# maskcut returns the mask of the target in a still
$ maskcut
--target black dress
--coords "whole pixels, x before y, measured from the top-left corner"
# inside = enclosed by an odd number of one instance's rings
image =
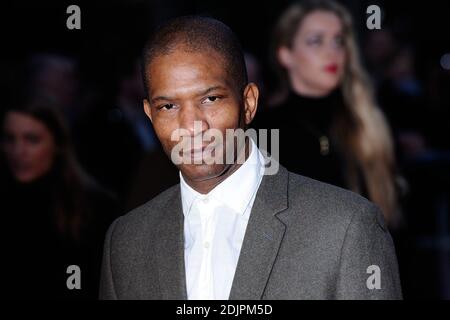
[[[344,105],[341,90],[336,90],[324,97],[316,98],[302,96],[291,92],[283,104],[271,110],[256,115],[253,127],[257,129],[280,129],[279,158],[280,163],[290,171],[321,181],[342,187],[346,187],[345,175],[344,156],[338,145],[335,137],[332,133],[332,127],[336,112],[342,112]],[[269,153],[274,153],[271,145]]]
[[[55,179],[54,174],[49,174],[29,184],[20,184],[15,182],[10,178],[3,177],[0,190],[2,201],[1,205],[2,221],[0,235],[2,258],[1,268],[2,274],[2,286],[3,296],[7,298],[34,299],[97,299],[102,249],[102,244],[107,227],[115,215],[115,199],[101,189],[90,187],[86,190],[87,196],[86,209],[96,214],[83,229],[80,239],[76,240],[58,231],[53,208]],[[68,290],[66,283],[68,276],[67,267],[71,265],[78,265],[81,270],[81,290]]]

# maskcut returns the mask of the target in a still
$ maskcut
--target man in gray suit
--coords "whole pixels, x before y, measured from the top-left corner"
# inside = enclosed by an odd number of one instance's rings
[[[114,221],[106,235],[99,298],[106,299],[402,299],[394,246],[378,207],[357,194],[292,173],[280,166],[275,174],[267,169],[277,160],[264,156],[250,137],[241,145],[234,139],[225,139],[227,130],[245,129],[255,116],[258,99],[258,88],[247,80],[244,60],[237,40],[228,27],[215,19],[191,16],[174,19],[162,26],[150,40],[144,51],[143,72],[147,97],[144,101],[144,108],[165,151],[180,170],[180,182],[146,203]],[[187,142],[214,130],[215,137],[211,144],[194,147],[183,144],[179,158],[180,137],[173,134],[181,129]],[[231,153],[233,161],[205,161],[212,158],[223,160]]]

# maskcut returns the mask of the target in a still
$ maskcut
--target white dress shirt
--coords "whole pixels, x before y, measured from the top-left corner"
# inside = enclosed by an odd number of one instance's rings
[[[205,300],[216,299],[227,300],[229,296],[240,252],[250,214],[256,194],[262,179],[264,170],[264,157],[250,137],[250,154],[246,161],[234,172],[207,194],[201,194],[190,187],[185,181],[180,171],[180,183],[184,221],[184,231],[185,241],[184,246],[187,296],[189,300]]]

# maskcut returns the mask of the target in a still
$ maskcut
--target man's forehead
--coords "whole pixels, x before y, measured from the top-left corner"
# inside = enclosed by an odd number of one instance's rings
[[[230,75],[225,66],[216,56],[212,56],[205,52],[186,53],[182,51],[178,51],[171,54],[155,57],[147,69],[147,75],[150,81],[150,92],[162,88],[180,91],[185,89],[198,88],[221,87],[224,89],[228,89],[233,86]]]
[[[155,103],[159,101],[168,100],[174,100],[186,98],[191,98],[202,97],[209,94],[214,94],[218,92],[225,92],[230,90],[230,88],[218,83],[210,82],[212,83],[198,83],[186,84],[182,86],[176,86],[163,88],[152,91],[150,97],[150,102]]]
[[[213,49],[207,48],[193,48],[189,46],[180,45],[182,46],[176,46],[167,50],[164,50],[154,55],[149,64],[151,68],[169,67],[173,64],[171,62],[183,61],[187,63],[194,64],[204,64],[208,61],[215,61],[214,66],[222,66],[225,70],[226,60],[224,55],[217,51]],[[167,64],[163,66],[161,65],[163,62],[167,62]]]

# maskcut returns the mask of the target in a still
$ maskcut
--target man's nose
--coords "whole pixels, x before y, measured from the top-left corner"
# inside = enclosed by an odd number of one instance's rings
[[[201,109],[196,105],[192,103],[189,103],[182,106],[181,111],[179,114],[179,122],[180,128],[188,131],[191,137],[194,137],[205,132],[209,128],[205,117]]]

